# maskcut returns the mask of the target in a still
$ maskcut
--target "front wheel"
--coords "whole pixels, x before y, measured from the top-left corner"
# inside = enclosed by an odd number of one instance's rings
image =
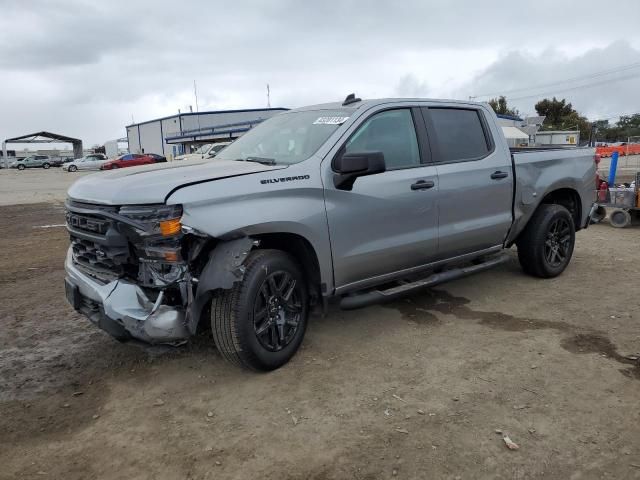
[[[306,279],[300,266],[294,258],[282,251],[265,249],[251,252],[244,263],[245,271],[243,279],[235,284],[232,289],[218,291],[214,296],[211,307],[211,324],[215,345],[226,360],[250,369],[266,371],[276,369],[288,362],[298,349],[303,339],[307,324],[309,299]]]
[[[25,166],[21,164],[17,166],[17,169],[20,170],[24,170],[25,168]]]
[[[575,241],[575,227],[573,219],[570,213],[563,205],[543,204],[535,212],[517,242],[518,256],[521,266],[526,273],[543,278],[551,278],[560,275],[568,265],[574,249]]]
[[[68,167],[68,171],[70,172],[74,172],[77,171],[77,166],[72,165]]]

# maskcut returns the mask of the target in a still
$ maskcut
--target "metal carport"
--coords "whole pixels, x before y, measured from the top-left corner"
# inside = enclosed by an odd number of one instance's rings
[[[72,144],[74,158],[81,158],[83,155],[83,145],[82,140],[53,133],[44,131],[7,139],[4,140],[2,146],[4,166],[8,166],[8,160],[6,143],[12,143],[36,144],[43,143],[68,143]]]

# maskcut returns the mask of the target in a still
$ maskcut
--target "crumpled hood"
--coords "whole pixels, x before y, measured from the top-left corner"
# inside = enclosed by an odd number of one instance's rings
[[[252,162],[225,160],[204,160],[188,161],[171,162],[135,167],[130,167],[102,172],[84,177],[75,182],[68,190],[68,197],[75,200],[93,203],[115,205],[163,203],[169,193],[182,186],[189,184],[248,174],[281,169],[287,167],[283,165],[270,166]]]

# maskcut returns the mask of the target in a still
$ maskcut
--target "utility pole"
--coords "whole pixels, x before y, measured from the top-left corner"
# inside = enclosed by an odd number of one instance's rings
[[[194,78],[194,92],[196,107],[196,112],[199,112],[199,107],[198,103],[197,90],[196,80]]]
[[[271,108],[270,99],[270,85],[268,84],[266,85],[267,97],[267,108]]]
[[[194,78],[194,92],[196,107],[196,115],[198,127],[198,130],[201,130],[201,127],[199,113],[199,109],[197,93],[197,88],[196,81]]]

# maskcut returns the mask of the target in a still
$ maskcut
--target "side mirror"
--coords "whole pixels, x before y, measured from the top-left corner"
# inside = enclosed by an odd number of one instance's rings
[[[340,152],[334,159],[332,163],[332,167],[336,174],[334,178],[334,184],[337,189],[346,190],[351,190],[355,181],[358,177],[371,175],[381,173],[386,171],[386,166],[383,152],[344,153]]]

